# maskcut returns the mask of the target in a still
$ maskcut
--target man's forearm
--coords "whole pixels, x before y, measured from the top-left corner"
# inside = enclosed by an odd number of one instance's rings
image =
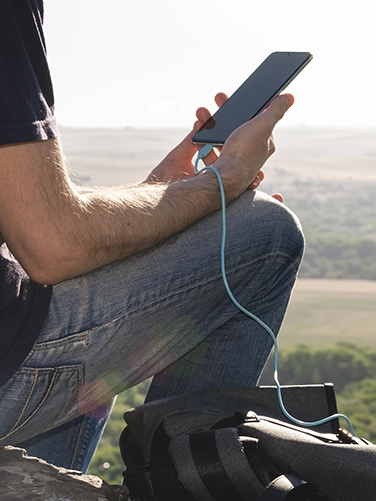
[[[108,263],[131,255],[148,248],[162,241],[220,207],[220,201],[218,185],[215,176],[208,174],[184,181],[180,181],[166,185],[162,184],[142,184],[128,187],[111,189],[101,189],[86,193],[80,194],[81,213],[77,219],[80,230],[79,244],[83,256],[87,253],[87,268],[96,268]],[[83,268],[83,273],[90,270]]]
[[[189,225],[219,207],[218,185],[214,175],[203,175],[190,179],[169,184],[140,184],[135,186],[103,189],[81,189],[70,182],[61,157],[58,141],[47,141],[16,146],[0,150],[0,230],[13,253],[33,279],[42,283],[56,283],[87,272],[150,247]]]

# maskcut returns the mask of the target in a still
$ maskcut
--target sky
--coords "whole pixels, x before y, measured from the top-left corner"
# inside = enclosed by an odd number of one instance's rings
[[[372,0],[215,0],[49,0],[45,0],[45,28],[48,56],[55,89],[56,113],[59,125],[76,127],[190,127],[194,120],[196,107],[205,106],[215,112],[214,95],[219,91],[232,93],[272,51],[306,51],[313,53],[314,59],[287,89],[295,95],[295,104],[283,120],[283,126],[332,127],[376,127],[376,61],[375,57],[376,39],[376,3]]]

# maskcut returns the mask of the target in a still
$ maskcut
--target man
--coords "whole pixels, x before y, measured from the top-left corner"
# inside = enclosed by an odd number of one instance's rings
[[[211,171],[195,176],[191,161],[197,151],[188,135],[152,172],[146,181],[135,186],[88,190],[75,186],[69,179],[62,159],[54,113],[53,92],[45,55],[42,0],[5,0],[0,3],[1,60],[0,107],[0,331],[0,446],[22,444],[28,451],[60,466],[86,470],[110,410],[114,395],[154,375],[148,394],[148,400],[210,386],[255,386],[271,348],[269,335],[234,306],[223,287],[220,268],[221,215],[218,181]],[[236,299],[278,333],[286,309],[303,250],[303,239],[297,219],[276,199],[254,191],[264,176],[260,169],[274,150],[272,130],[293,102],[291,95],[277,97],[263,114],[234,132],[218,156],[212,151],[204,161],[217,167],[223,181],[228,207],[226,264],[228,279]],[[198,109],[194,132],[210,115],[205,108]],[[220,106],[226,97],[220,93],[216,101]]]

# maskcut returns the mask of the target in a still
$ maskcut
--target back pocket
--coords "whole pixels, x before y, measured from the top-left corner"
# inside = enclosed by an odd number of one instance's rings
[[[0,390],[0,447],[27,440],[32,437],[66,422],[73,418],[74,410],[77,409],[78,391],[82,383],[83,367],[78,365],[53,368],[24,368],[16,372],[12,377]]]

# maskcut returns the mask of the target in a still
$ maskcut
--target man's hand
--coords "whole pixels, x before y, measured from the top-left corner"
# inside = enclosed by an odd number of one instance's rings
[[[276,124],[284,115],[294,101],[293,95],[285,94],[274,99],[265,111],[250,121],[244,124],[233,132],[227,140],[222,149],[220,155],[213,165],[218,169],[224,182],[227,200],[229,201],[238,196],[247,189],[254,189],[255,183],[261,182],[264,176],[261,170],[261,168],[266,161],[275,151],[275,146],[272,133]],[[275,198],[282,201],[281,195],[276,194]]]
[[[196,110],[196,121],[191,132],[184,138],[182,142],[173,149],[148,176],[145,182],[150,183],[167,183],[190,178],[194,176],[193,165],[193,160],[199,148],[192,143],[192,137],[212,115],[207,108],[201,107]],[[247,189],[254,190],[258,188],[265,176],[264,171],[260,170],[259,171],[249,185]],[[217,148],[212,150],[203,161],[207,165],[212,165],[218,160],[220,149]],[[215,102],[220,108],[229,97],[224,93],[218,93],[215,97]],[[270,143],[269,156],[275,149],[273,138],[271,134],[268,140]],[[271,196],[283,203],[283,195],[276,193]],[[289,94],[287,97],[289,104],[290,107],[294,99]]]
[[[196,120],[190,133],[154,168],[147,178],[145,182],[150,183],[167,183],[190,178],[194,176],[194,158],[199,148],[191,142],[194,135],[204,124],[211,116],[208,109],[201,107],[196,112]],[[218,93],[215,98],[216,104],[220,107],[229,97],[223,93]],[[206,157],[205,162],[208,165],[219,157],[214,151]]]

